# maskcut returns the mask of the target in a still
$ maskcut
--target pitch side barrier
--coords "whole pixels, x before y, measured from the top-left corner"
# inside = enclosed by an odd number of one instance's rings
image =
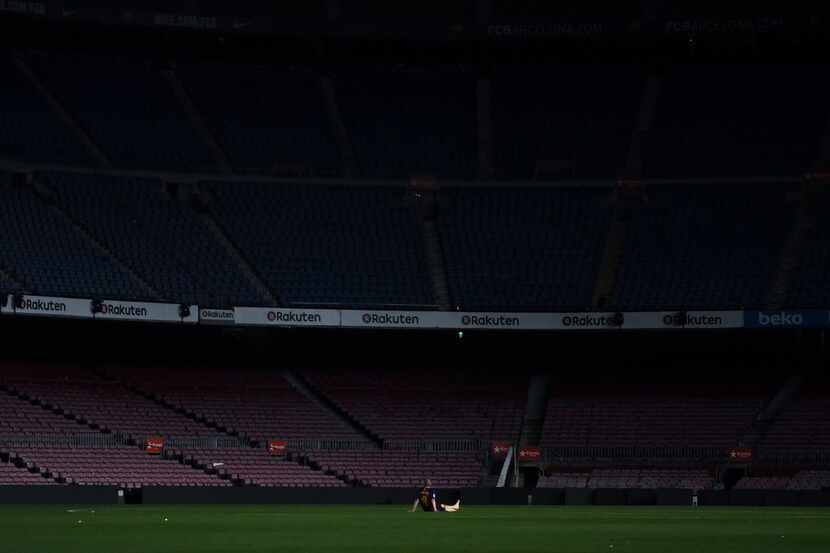
[[[253,486],[228,487],[146,486],[138,490],[137,500],[145,504],[229,504],[358,505],[409,505],[418,492],[417,488],[276,488]],[[451,502],[460,498],[465,505],[529,505],[626,505],[691,506],[696,492],[686,489],[592,489],[580,488],[527,490],[523,488],[466,488],[442,490],[442,497]],[[31,486],[0,486],[0,504],[94,505],[122,503],[123,491],[111,486]],[[716,491],[708,490],[697,493],[700,506],[772,507],[793,506],[810,507],[830,507],[830,492],[823,491],[751,490]]]
[[[162,322],[193,324],[199,323],[199,309],[196,305],[150,302],[144,302],[103,299],[98,300],[77,298],[23,295],[8,295],[0,308],[1,313],[22,316],[107,320]]]
[[[782,490],[695,491],[688,489],[592,489],[583,488],[551,489],[540,488],[529,490],[522,488],[462,488],[464,489],[442,489],[442,497],[451,502],[460,498],[465,505],[550,505],[691,506],[696,495],[700,506],[797,506],[830,507],[830,492],[811,491],[797,492]],[[417,493],[417,488],[276,488],[253,486],[231,487],[167,487],[147,486],[141,492],[143,504],[232,504],[369,505],[409,505]]]
[[[461,312],[386,310],[352,310],[237,307],[234,311],[234,321],[236,325],[291,327],[327,327],[376,329],[527,330],[588,330],[639,329],[674,329],[678,328],[721,329],[744,327],[744,315],[743,311],[637,312],[620,313],[608,312],[532,313],[510,312]]]
[[[318,309],[260,307],[210,308],[184,304],[22,295],[7,295],[0,298],[0,314],[12,315],[105,320],[116,320],[216,325],[368,329],[522,330],[623,330],[785,328],[830,328],[830,310],[737,311],[728,310],[607,312],[570,312],[548,313],[393,310]]]

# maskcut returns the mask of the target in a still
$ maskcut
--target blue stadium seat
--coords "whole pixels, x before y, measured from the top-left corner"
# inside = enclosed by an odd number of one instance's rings
[[[759,185],[691,185],[656,188],[649,191],[649,201],[638,209],[628,224],[623,257],[619,269],[613,296],[617,307],[628,310],[643,309],[763,308],[772,279],[780,265],[780,253],[793,221],[794,208],[786,203],[787,186],[767,186]]]
[[[401,204],[402,191],[390,189],[352,189],[330,190],[314,186],[297,186],[251,183],[213,183],[212,188],[215,201],[212,208],[220,223],[247,258],[255,260],[261,275],[286,303],[295,305],[328,304],[366,306],[401,305],[428,305],[434,303],[415,214]]]
[[[464,309],[535,310],[586,309],[590,306],[602,247],[607,233],[609,214],[608,190],[588,188],[578,189],[515,188],[507,189],[459,189],[445,189],[446,205],[441,220],[441,229],[451,295],[456,304]]]
[[[799,247],[799,253],[795,267],[789,281],[789,291],[786,303],[787,307],[800,308],[827,308],[830,304],[830,286],[828,286],[828,275],[830,275],[830,222],[823,215],[827,206],[826,200],[820,204],[814,223],[808,231],[803,243]]]
[[[210,234],[208,228],[190,207],[175,200],[164,193],[161,181],[156,179],[137,179],[71,174],[50,173],[46,175],[49,185],[56,193],[62,206],[115,254],[168,300],[216,307],[262,304],[263,300],[239,271],[235,261]]]
[[[131,277],[99,252],[87,239],[27,189],[9,186],[0,186],[0,233],[3,237],[4,245],[0,250],[0,267],[22,284],[24,291],[37,294],[76,297],[103,297],[147,299],[147,295],[138,288]],[[9,284],[0,282],[0,288],[7,292]]]

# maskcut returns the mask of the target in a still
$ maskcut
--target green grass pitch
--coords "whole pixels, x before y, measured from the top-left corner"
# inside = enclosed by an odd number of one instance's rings
[[[110,506],[92,507],[50,506],[0,506],[1,551],[9,553],[106,553],[335,552],[517,552],[678,553],[688,552],[719,553],[827,553],[830,549],[830,509],[736,508],[470,507],[457,514],[408,513],[406,506]]]

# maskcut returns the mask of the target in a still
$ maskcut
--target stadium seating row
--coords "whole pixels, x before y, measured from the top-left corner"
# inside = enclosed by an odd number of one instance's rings
[[[109,367],[105,375],[70,366],[4,364],[0,368],[0,451],[5,482],[40,483],[44,480],[82,484],[110,483],[127,486],[158,485],[369,486],[413,486],[429,477],[442,487],[468,487],[480,484],[487,468],[486,450],[491,442],[518,442],[525,414],[526,379],[478,372],[368,370],[345,372],[324,369],[294,371],[291,379],[264,369],[133,369]],[[748,435],[767,397],[762,386],[737,394],[716,385],[648,386],[649,396],[635,393],[638,386],[616,387],[613,396],[580,386],[560,384],[548,401],[540,444],[564,467],[575,464],[568,451],[606,450],[677,449],[676,461],[697,462],[683,456],[684,448],[708,448],[725,454]],[[756,443],[760,460],[786,454],[799,463],[828,449],[827,397],[820,387],[812,386],[786,406]],[[636,469],[607,466],[613,454],[604,453],[606,465],[589,471],[555,472],[541,480],[542,487],[672,487],[711,488],[714,477],[704,469],[671,467]],[[738,489],[819,489],[827,486],[826,473],[803,471],[782,476],[750,476],[738,482]],[[152,456],[140,451],[146,437],[161,436],[168,443],[165,456]],[[287,440],[289,456],[270,456],[265,445],[270,439]],[[233,437],[235,445],[220,445],[220,440]],[[305,382],[311,387],[299,389],[289,382]]]
[[[433,308],[436,303],[426,243],[417,211],[402,190],[390,188],[339,189],[316,186],[215,181],[189,188],[166,185],[158,178],[132,178],[75,173],[36,173],[34,185],[0,181],[0,230],[7,239],[0,251],[0,292],[21,290],[32,294],[184,302],[204,306],[267,305],[272,301],[262,288],[286,306],[390,307]],[[787,240],[798,218],[791,185],[658,186],[629,211],[618,263],[604,310],[764,309],[778,280]],[[442,253],[451,306],[469,310],[590,311],[612,216],[613,193],[600,188],[450,188],[438,192],[437,247]],[[787,306],[826,307],[827,293],[822,283],[830,252],[824,221],[818,220],[797,253],[784,290]]]

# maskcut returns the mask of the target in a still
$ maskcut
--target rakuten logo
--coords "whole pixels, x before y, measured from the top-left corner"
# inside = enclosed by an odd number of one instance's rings
[[[18,309],[38,312],[59,313],[68,311],[65,303],[53,301],[52,300],[46,301],[38,299],[27,299],[23,299],[22,306]]]
[[[758,313],[758,323],[762,326],[801,326],[803,323],[803,318],[801,314],[795,313],[784,313],[780,313],[768,315],[764,313]]]
[[[578,316],[564,316],[562,319],[562,323],[564,327],[572,327],[595,328],[615,326],[611,317],[603,316],[580,315]]]
[[[266,316],[268,321],[284,323],[321,323],[322,319],[321,315],[316,313],[301,312],[269,311]]]
[[[200,311],[200,318],[202,319],[220,321],[234,321],[234,315],[233,311],[217,310],[204,309]]]
[[[664,325],[669,326],[707,327],[718,327],[723,326],[723,320],[720,316],[701,314],[691,315],[687,314],[685,317],[679,314],[670,314],[664,316],[663,321]]]
[[[464,315],[462,318],[462,325],[466,326],[489,327],[517,327],[521,325],[519,317],[507,317],[499,315]]]
[[[420,318],[414,315],[400,314],[390,314],[364,313],[361,318],[363,323],[369,325],[396,325],[403,326],[405,325],[416,326],[420,324]]]
[[[145,318],[148,316],[148,312],[147,308],[128,305],[124,305],[103,303],[101,306],[101,314],[105,315],[138,318]]]

